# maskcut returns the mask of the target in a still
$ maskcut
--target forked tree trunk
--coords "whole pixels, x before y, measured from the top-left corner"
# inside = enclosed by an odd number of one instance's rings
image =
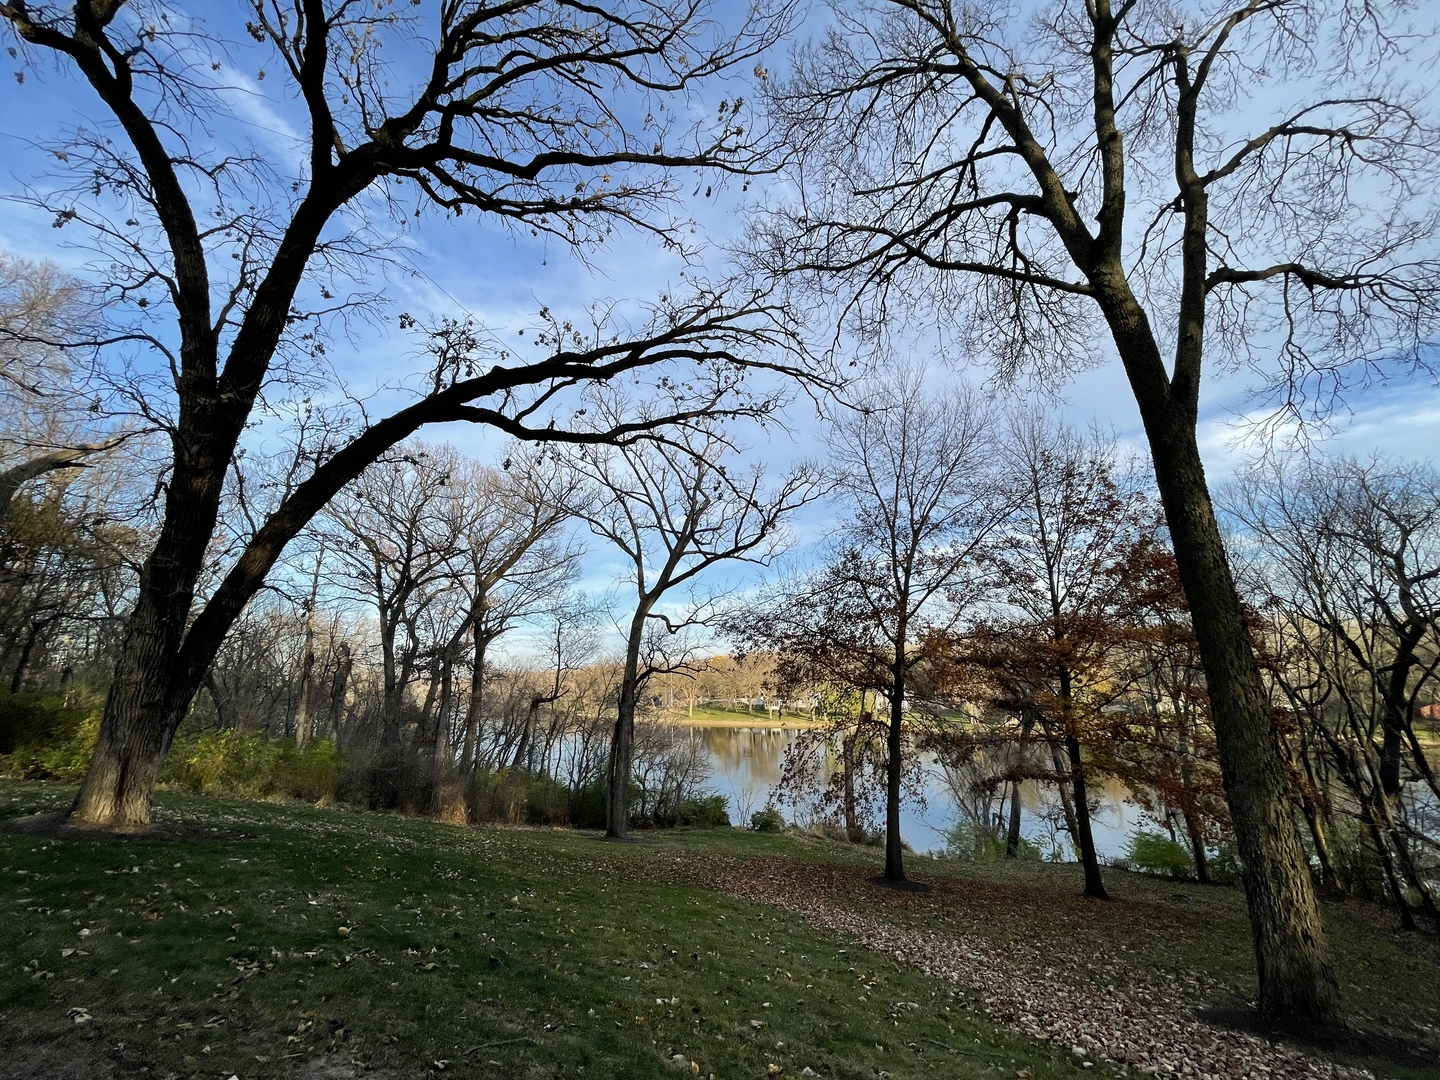
[[[333,736],[339,742],[341,719],[344,714],[350,677],[353,667],[353,658],[348,644],[342,641],[336,649],[335,668],[332,677],[327,706],[325,733]]]
[[[1075,838],[1081,859],[1084,880],[1083,895],[1095,899],[1106,900],[1110,899],[1103,885],[1097,851],[1093,835],[1085,771],[1080,743],[1074,727],[1072,674],[1067,667],[1061,666],[1059,672],[1060,695],[1062,714],[1061,720],[1074,798]]]
[[[1065,740],[1074,797],[1074,815],[1077,828],[1076,839],[1082,864],[1084,880],[1083,895],[1095,899],[1110,900],[1103,884],[1098,856],[1093,834],[1085,771],[1078,739],[1072,734],[1067,734]]]
[[[1181,812],[1191,850],[1192,858],[1195,865],[1197,882],[1201,884],[1210,884],[1210,877],[1208,867],[1208,860],[1202,826],[1198,816],[1192,809],[1186,809]]]
[[[1056,785],[1066,829],[1077,852],[1079,848],[1079,829],[1074,802],[1072,798],[1066,759],[1057,740],[1050,739],[1047,732]]]
[[[69,815],[74,824],[123,830],[144,829],[151,821],[151,800],[165,754],[222,641],[224,632],[202,632],[194,643],[203,662],[180,665],[180,653],[195,587],[218,514],[220,491],[229,447],[234,445],[221,419],[208,413],[187,417],[191,426],[208,433],[177,446],[177,461],[167,493],[164,522],[156,544],[141,570],[137,600],[119,650],[90,767]]]
[[[631,784],[636,699],[635,686],[627,679],[622,685],[617,710],[617,718],[612,737],[607,776],[607,818],[606,837],[612,839],[628,839],[629,803],[629,789]]]
[[[489,639],[477,618],[473,628],[474,650],[470,695],[467,703],[463,741],[460,757],[460,769],[467,774],[473,773],[478,766],[480,728],[483,712],[486,659]]]

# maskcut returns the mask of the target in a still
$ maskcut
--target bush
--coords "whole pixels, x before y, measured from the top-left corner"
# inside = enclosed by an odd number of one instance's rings
[[[783,829],[785,824],[783,816],[776,808],[766,808],[752,814],[750,821],[750,829],[762,833],[780,833]]]
[[[251,797],[285,796],[312,802],[326,802],[334,799],[341,782],[341,766],[337,747],[331,740],[316,740],[299,749],[290,740],[274,740],[259,732],[245,733],[225,730],[186,735],[177,740],[162,769],[162,780],[183,785],[198,793],[221,792]]]
[[[1175,879],[1190,878],[1194,876],[1194,863],[1192,854],[1188,848],[1162,833],[1141,830],[1131,835],[1127,844],[1125,857],[1129,867],[1138,872]]]
[[[1212,882],[1218,884],[1234,884],[1240,880],[1240,863],[1237,850],[1232,843],[1221,843],[1218,847],[1207,859],[1207,872]]]
[[[378,751],[367,757],[349,754],[337,786],[337,800],[373,810],[394,810],[417,813],[427,810],[431,804],[433,792],[433,774],[429,762],[400,748],[392,748]]]
[[[82,779],[88,767],[98,735],[102,705],[97,701],[76,705],[66,703],[70,698],[53,694],[16,694],[0,696],[0,772],[32,779],[74,781]]]
[[[522,824],[556,826],[569,824],[571,795],[566,786],[551,779],[538,777],[519,768],[476,772],[470,780],[470,820],[474,823]]]
[[[969,861],[984,862],[996,861],[1007,857],[1007,838],[996,830],[989,829],[975,822],[961,819],[955,822],[944,833],[946,844],[944,852],[947,857]],[[1016,852],[1016,858],[1028,861],[1040,861],[1042,850],[1033,842],[1021,836]]]
[[[677,821],[679,825],[706,829],[729,827],[731,823],[728,814],[728,803],[725,795],[713,794],[707,797],[679,802],[677,809]]]
[[[570,796],[570,823],[574,828],[591,829],[605,829],[607,822],[607,794],[604,782],[598,781],[581,788]]]
[[[282,766],[281,784],[284,794],[305,801],[324,804],[335,800],[341,773],[341,762],[338,745],[331,739],[317,739],[296,750]]]

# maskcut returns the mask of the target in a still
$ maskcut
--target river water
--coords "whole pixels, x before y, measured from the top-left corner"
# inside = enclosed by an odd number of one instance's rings
[[[766,805],[781,778],[784,755],[802,734],[798,729],[757,725],[752,727],[702,726],[688,728],[705,748],[711,765],[710,789],[727,797],[731,820],[736,824],[747,824],[752,813]],[[957,806],[938,764],[932,760],[925,763],[922,800],[911,799],[902,805],[901,830],[903,840],[918,852],[944,851],[946,830],[957,818]],[[1092,817],[1092,827],[1101,858],[1123,855],[1129,836],[1141,827],[1157,828],[1144,820],[1141,809],[1127,800],[1124,787],[1113,782],[1101,787],[1099,809]],[[1028,781],[1021,786],[1022,834],[1047,852],[1053,847],[1057,797],[1053,786]],[[1065,835],[1061,833],[1062,858],[1074,858]],[[797,817],[794,807],[784,806],[787,819]],[[797,824],[808,824],[801,810]]]

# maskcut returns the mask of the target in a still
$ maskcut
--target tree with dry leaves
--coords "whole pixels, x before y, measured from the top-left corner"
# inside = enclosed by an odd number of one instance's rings
[[[857,731],[862,745],[883,729],[886,854],[884,875],[888,880],[905,881],[900,816],[903,782],[916,750],[915,727],[926,713],[915,681],[927,638],[955,630],[985,592],[979,580],[979,551],[1014,505],[998,468],[1000,453],[978,396],[962,388],[942,387],[924,370],[910,367],[888,381],[856,390],[853,406],[835,416],[828,445],[830,478],[838,498],[840,519],[832,538],[832,551],[820,567],[785,586],[733,628],[754,646],[776,652],[783,681],[829,684],[847,691],[874,691],[887,704],[884,716],[863,718]],[[849,776],[849,743],[844,749]]]
[[[982,552],[982,563],[992,576],[997,593],[981,632],[970,635],[971,646],[1006,692],[1005,707],[1025,717],[1055,749],[1058,782],[1073,789],[1072,834],[1083,865],[1085,896],[1108,900],[1091,828],[1087,782],[1094,774],[1082,748],[1104,740],[1105,712],[1127,689],[1123,654],[1130,642],[1131,624],[1120,612],[1136,582],[1130,570],[1133,552],[1154,539],[1158,526],[1156,509],[1138,488],[1136,475],[1124,468],[1113,441],[1095,434],[1088,436],[1041,414],[1012,414],[1003,448],[1008,479],[1014,484],[1016,509]]]
[[[1437,39],[1413,24],[1419,9],[1364,0],[1210,0],[1181,6],[1138,0],[1052,0],[1018,19],[1012,9],[942,0],[859,0],[833,5],[834,26],[820,41],[797,52],[793,77],[773,84],[769,100],[796,150],[799,198],[761,219],[752,245],[757,265],[835,303],[830,324],[869,335],[902,317],[907,329],[929,320],[971,349],[995,356],[1001,370],[1050,383],[1087,364],[1117,354],[1139,409],[1204,665],[1252,927],[1262,1014],[1272,1022],[1325,1025],[1339,1019],[1339,994],[1304,855],[1287,802],[1287,778],[1210,496],[1196,433],[1204,376],[1218,368],[1250,363],[1281,408],[1297,411],[1376,372],[1412,370],[1440,322],[1435,196],[1440,187],[1429,82]]]

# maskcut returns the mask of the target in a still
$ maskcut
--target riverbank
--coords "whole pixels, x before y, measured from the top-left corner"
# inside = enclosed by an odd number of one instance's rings
[[[700,707],[691,712],[683,708],[662,710],[645,718],[649,721],[679,727],[778,730],[813,730],[829,726],[829,722],[810,718],[803,715],[708,708]]]
[[[1357,1037],[1329,1049],[1276,1043],[1242,1026],[1255,981],[1239,893],[1110,872],[1111,905],[1083,900],[1075,866],[912,859],[916,892],[881,887],[877,851],[802,835],[765,836],[738,829],[649,834],[626,846],[565,830],[473,829],[348,810],[216,800],[166,793],[158,804],[165,838],[56,838],[0,832],[6,930],[0,945],[0,1058],[12,1076],[186,1076],[395,1078],[446,1073],[469,1077],[894,1077],[1118,1077],[1126,1067],[1200,1075],[1359,1078],[1358,1068],[1406,1078],[1440,1077],[1439,971],[1433,940],[1392,932],[1383,913],[1326,905],[1325,918]],[[60,810],[74,792],[61,786],[0,782],[0,817]]]

